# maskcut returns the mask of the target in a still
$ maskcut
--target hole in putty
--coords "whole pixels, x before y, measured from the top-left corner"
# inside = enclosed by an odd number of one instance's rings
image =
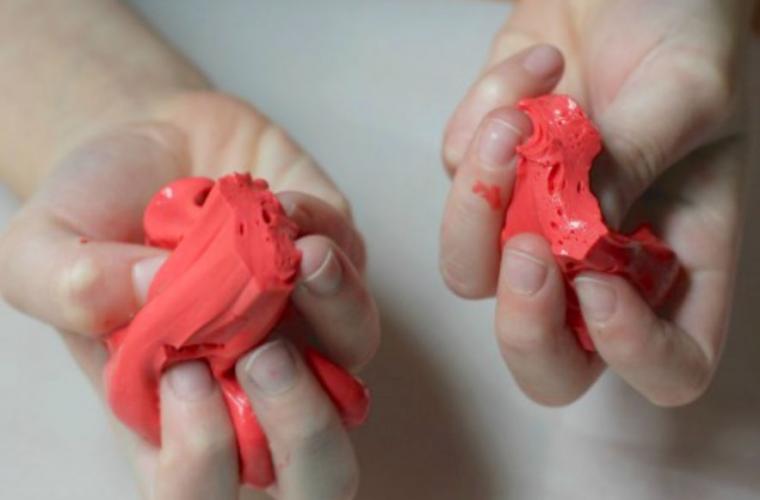
[[[548,190],[550,193],[554,193],[556,190],[557,177],[559,174],[559,164],[552,164],[547,178]]]
[[[205,202],[210,192],[211,188],[207,188],[196,194],[193,200],[194,204],[199,207],[203,205]]]

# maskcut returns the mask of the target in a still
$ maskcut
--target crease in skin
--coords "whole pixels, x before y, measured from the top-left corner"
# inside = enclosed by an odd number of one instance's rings
[[[595,350],[582,316],[572,283],[576,276],[585,271],[592,271],[618,275],[628,280],[653,308],[662,306],[676,285],[682,270],[675,253],[656,237],[650,226],[644,224],[630,234],[617,233],[606,225],[597,200],[588,182],[593,161],[602,150],[600,134],[577,103],[566,95],[546,95],[519,101],[518,106],[533,122],[533,134],[517,148],[518,163],[516,179],[501,235],[502,245],[519,233],[532,233],[544,236],[550,243],[552,252],[563,274],[567,298],[566,323],[575,332],[582,347],[588,351]]]
[[[110,355],[104,374],[107,398],[116,416],[125,424],[154,445],[160,445],[159,379],[164,371],[178,362],[198,359],[207,363],[222,392],[236,435],[242,482],[262,489],[274,483],[275,473],[267,440],[245,393],[234,374],[237,359],[267,340],[287,309],[298,273],[301,256],[294,242],[299,230],[286,215],[265,181],[252,179],[250,175],[234,173],[215,181],[198,176],[174,181],[160,189],[147,206],[144,216],[146,243],[172,252],[151,283],[145,305],[126,327],[112,333],[105,341]],[[358,380],[310,347],[301,347],[303,358],[335,405],[346,426],[357,426],[365,420],[368,410],[368,392]]]

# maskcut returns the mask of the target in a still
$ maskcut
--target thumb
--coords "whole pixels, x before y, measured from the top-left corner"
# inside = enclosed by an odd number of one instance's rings
[[[38,206],[28,205],[14,220],[0,242],[0,293],[14,307],[62,330],[93,335],[105,333],[127,322],[145,300],[149,283],[166,255],[166,251],[135,244],[92,240],[82,236]]]
[[[606,156],[603,168],[594,169],[594,183],[604,212],[614,225],[618,225],[632,204],[665,171],[719,131],[731,112],[732,94],[728,70],[688,55],[669,51],[648,60],[633,73],[610,104],[595,117],[605,143]]]

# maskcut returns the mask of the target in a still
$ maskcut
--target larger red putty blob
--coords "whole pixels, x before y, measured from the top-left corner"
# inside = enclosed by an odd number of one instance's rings
[[[502,244],[516,234],[527,232],[541,234],[550,242],[552,251],[564,275],[567,293],[567,323],[576,333],[582,346],[592,352],[594,348],[579,308],[577,297],[571,285],[572,281],[581,271],[594,271],[620,275],[633,284],[649,304],[655,307],[661,306],[678,279],[680,266],[673,251],[657,238],[648,226],[644,225],[629,235],[616,233],[605,225],[597,200],[589,187],[589,174],[594,158],[601,152],[601,141],[599,133],[578,104],[569,97],[562,95],[547,95],[522,101],[517,105],[533,122],[533,134],[517,148],[518,159],[517,177],[502,233]]]
[[[160,444],[160,415],[158,385],[161,374],[171,365],[185,360],[205,360],[220,386],[236,433],[243,482],[258,487],[267,487],[275,478],[268,444],[244,392],[235,377],[235,361],[265,340],[286,309],[299,267],[300,254],[294,244],[298,228],[287,217],[264,181],[251,179],[247,174],[232,174],[215,181],[205,178],[186,178],[171,183],[160,190],[145,209],[144,224],[147,243],[173,251],[152,282],[145,305],[126,327],[113,333],[107,340],[110,356],[105,373],[108,401],[119,419],[153,444]],[[368,393],[359,381],[312,349],[304,348],[305,359],[330,396],[348,426],[358,425],[367,417]]]

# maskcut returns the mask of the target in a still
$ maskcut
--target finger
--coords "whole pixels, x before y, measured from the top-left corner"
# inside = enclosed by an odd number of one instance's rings
[[[713,64],[696,54],[675,54],[663,50],[663,57],[653,57],[638,69],[636,77],[627,82],[613,100],[596,118],[610,159],[609,165],[594,171],[596,189],[605,214],[610,216],[613,222],[620,221],[633,202],[668,168],[710,137],[725,124],[733,109],[731,84],[725,76],[728,71]]]
[[[494,109],[515,104],[524,97],[539,95],[551,91],[559,81],[562,75],[564,66],[562,54],[553,46],[545,45],[536,45],[518,53],[491,68],[474,84],[457,108],[447,126],[444,139],[443,158],[447,169],[451,172],[459,166],[474,135],[478,125],[489,112]]]
[[[496,331],[502,353],[517,382],[525,393],[537,402],[548,405],[560,405],[572,402],[585,392],[602,371],[603,367],[599,359],[583,350],[573,334],[565,325],[565,293],[562,275],[554,260],[548,243],[539,235],[523,234],[513,238],[506,244],[502,259],[497,300]]]
[[[298,239],[296,244],[302,253],[300,281],[292,296],[293,302],[311,326],[324,349],[335,362],[351,370],[357,370],[366,364],[376,352],[380,337],[379,315],[374,300],[357,271],[341,249],[325,237],[313,235]]]
[[[594,343],[600,355],[612,369],[643,395],[656,404],[664,406],[676,406],[691,402],[703,393],[709,383],[718,356],[714,348],[702,345],[675,325],[659,318],[626,280],[620,277],[594,273],[582,273],[574,282],[583,315]]]
[[[95,140],[72,155],[18,214],[0,242],[0,291],[7,301],[21,310],[66,331],[93,334],[104,333],[126,322],[136,312],[138,299],[132,283],[133,270],[141,260],[163,255],[163,251],[133,244],[141,239],[141,213],[150,198],[171,176],[180,175],[179,159],[168,149],[173,137],[170,133],[137,127]]]
[[[290,343],[284,340],[277,340],[266,344],[237,362],[237,376],[249,397],[270,444],[277,477],[276,497],[285,500],[340,500],[353,498],[358,482],[357,462],[347,435],[333,404]]]
[[[239,487],[237,454],[234,434],[221,393],[212,378],[208,367],[202,361],[190,361],[170,368],[163,378],[160,387],[162,443],[158,461],[154,499],[159,500],[177,500],[236,499]]]
[[[285,212],[298,226],[300,236],[316,234],[322,234],[335,242],[351,260],[358,271],[363,272],[366,260],[366,254],[363,239],[351,221],[351,219],[328,203],[316,197],[303,193],[288,191],[279,193],[277,196]]]
[[[476,298],[494,295],[498,274],[500,254],[500,231],[504,221],[504,214],[511,195],[515,172],[515,146],[531,132],[530,120],[515,108],[500,108],[486,116],[454,177],[445,208],[441,232],[440,266],[445,281],[453,291],[463,297]]]

